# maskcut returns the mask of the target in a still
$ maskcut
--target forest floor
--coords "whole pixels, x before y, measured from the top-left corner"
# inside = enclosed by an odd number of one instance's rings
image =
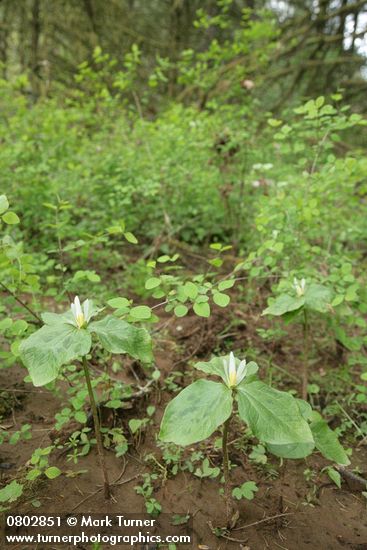
[[[144,498],[136,494],[134,487],[141,484],[143,472],[159,471],[159,477],[154,483],[154,497],[161,504],[163,513],[193,516],[194,546],[203,550],[226,549],[259,550],[267,549],[310,550],[367,550],[367,521],[366,500],[360,491],[351,489],[344,481],[341,490],[337,488],[322,470],[328,463],[317,453],[304,460],[287,461],[281,466],[275,457],[269,456],[266,467],[249,461],[242,449],[236,446],[236,422],[232,423],[230,438],[231,479],[235,487],[248,480],[255,481],[260,489],[252,501],[237,501],[239,518],[235,529],[219,537],[214,533],[215,527],[223,527],[225,523],[224,501],[218,490],[218,479],[199,478],[187,471],[179,471],[174,477],[167,471],[162,475],[161,451],[156,444],[156,436],[164,409],[173,394],[160,389],[159,385],[149,387],[149,393],[134,401],[131,409],[119,410],[103,420],[111,427],[120,425],[129,439],[129,451],[118,459],[113,452],[105,451],[110,480],[117,482],[113,485],[113,501],[104,501],[96,450],[81,458],[77,464],[67,460],[65,449],[54,452],[52,463],[63,471],[63,475],[54,480],[39,479],[33,482],[13,511],[24,514],[41,513],[67,514],[72,513],[145,514]],[[156,349],[156,364],[162,374],[162,381],[174,371],[181,371],[181,377],[174,380],[182,386],[186,385],[185,373],[192,370],[187,363],[198,358],[207,358],[213,350],[223,348],[223,340],[231,339],[233,349],[253,349],[270,351],[275,365],[284,365],[285,372],[280,373],[283,389],[297,386],[300,357],[295,357],[291,348],[298,335],[296,326],[292,327],[293,335],[281,338],[275,345],[265,342],[252,330],[253,320],[242,308],[243,323],[230,330],[227,310],[216,311],[208,321],[192,316],[181,319],[162,318]],[[56,436],[65,442],[76,427],[65,425],[59,434],[54,432],[54,416],[63,405],[49,390],[23,383],[24,368],[12,368],[11,380],[7,370],[0,371],[0,389],[14,400],[7,418],[3,419],[4,426],[14,431],[26,422],[32,425],[32,439],[20,442],[15,447],[4,443],[0,452],[0,462],[13,463],[13,468],[3,473],[2,481],[10,481],[29,459],[35,448],[50,445]],[[157,406],[152,421],[139,439],[129,435],[128,419],[144,417],[147,404]],[[354,444],[351,469],[358,466],[363,475],[367,473],[367,446]],[[112,376],[124,382],[135,383],[137,375],[144,386],[146,373],[133,365]],[[221,453],[211,442],[198,445],[210,458],[211,466],[221,466]],[[335,358],[325,353],[321,362],[314,362],[313,368],[319,372],[335,368]],[[185,533],[185,525],[174,526],[174,534]],[[317,477],[308,478],[304,471],[315,471]],[[156,464],[145,459],[148,454],[154,454]],[[41,503],[37,509],[30,504],[35,498]],[[103,550],[116,547],[103,544]],[[19,549],[32,548],[18,544]],[[47,550],[39,544],[36,550]]]

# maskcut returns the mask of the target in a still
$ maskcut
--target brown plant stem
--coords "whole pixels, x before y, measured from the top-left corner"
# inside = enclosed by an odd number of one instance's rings
[[[309,328],[308,317],[306,309],[303,309],[304,318],[303,323],[303,340],[304,348],[302,370],[302,399],[307,401],[308,389],[308,361],[309,357],[308,353],[309,341]]]
[[[40,316],[35,312],[24,302],[14,293],[2,282],[0,282],[1,287],[10,295],[13,297],[16,302],[17,302],[24,308],[36,319],[38,324],[43,324],[43,322]]]
[[[223,428],[222,444],[223,462],[223,466],[224,482],[225,486],[224,489],[224,493],[226,508],[226,516],[227,522],[229,525],[231,518],[233,509],[231,497],[230,484],[229,464],[228,449],[228,434],[229,426],[231,419],[231,415],[225,422]]]
[[[100,423],[93,391],[91,381],[88,365],[87,361],[86,356],[83,356],[83,367],[89,395],[93,418],[99,458],[100,466],[103,474],[104,486],[104,495],[106,500],[109,500],[111,497],[111,493],[107,470],[105,462],[104,455],[101,433],[100,428]]]

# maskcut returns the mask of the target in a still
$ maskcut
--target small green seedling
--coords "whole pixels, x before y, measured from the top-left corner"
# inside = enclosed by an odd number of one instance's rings
[[[208,477],[212,479],[217,477],[220,473],[220,468],[216,467],[214,467],[214,468],[210,466],[208,458],[205,458],[202,463],[201,467],[196,468],[194,475],[200,478],[203,478]]]
[[[43,474],[50,479],[54,479],[60,475],[61,475],[61,470],[54,466],[49,466],[49,462],[48,457],[54,448],[53,445],[45,448],[39,448],[35,449],[29,462],[29,466],[30,468],[27,474],[26,479],[32,481],[36,479]]]
[[[333,294],[329,288],[319,284],[307,284],[303,277],[299,282],[295,277],[293,287],[294,290],[293,294],[283,293],[273,300],[269,306],[263,311],[263,315],[281,316],[286,322],[290,322],[298,316],[302,315],[303,333],[303,346],[304,350],[302,378],[302,399],[307,400],[308,384],[308,352],[310,345],[309,339],[310,327],[309,313],[314,312],[323,314],[332,312],[332,308],[331,303],[333,298]]]
[[[142,475],[143,479],[143,484],[134,487],[137,494],[143,496],[145,503],[147,513],[153,516],[158,516],[161,512],[162,508],[159,502],[152,496],[154,491],[154,487],[153,485],[154,481],[158,479],[158,475],[146,473]]]
[[[252,500],[254,498],[255,494],[258,490],[256,483],[252,481],[249,481],[244,483],[239,487],[235,487],[232,492],[232,496],[238,500],[240,500],[244,498],[248,500]]]
[[[2,512],[7,509],[5,505],[11,504],[11,503],[16,501],[23,493],[24,485],[15,480],[13,480],[8,484],[0,490],[0,511]]]
[[[296,459],[305,457],[311,454],[315,447],[328,459],[339,464],[349,464],[349,460],[337,437],[318,413],[314,412],[306,401],[294,398],[291,394],[277,390],[265,384],[257,378],[258,365],[254,362],[239,361],[231,352],[229,356],[212,358],[209,362],[198,362],[195,367],[209,375],[220,376],[222,383],[204,379],[197,380],[183,390],[168,404],[162,420],[159,437],[163,441],[185,446],[207,439],[221,426],[223,427],[222,446],[227,520],[230,520],[232,508],[229,473],[229,461],[227,443],[229,426],[232,416],[238,413],[239,417],[251,430],[254,436],[273,454],[279,457]],[[236,498],[240,493],[236,491]]]
[[[53,381],[58,377],[61,367],[81,358],[93,416],[99,458],[104,480],[104,491],[106,500],[111,496],[107,470],[105,465],[100,424],[88,364],[87,357],[92,347],[92,337],[96,335],[101,346],[110,353],[128,354],[144,363],[150,363],[152,359],[151,339],[149,334],[145,329],[136,327],[111,315],[106,316],[99,321],[89,322],[92,318],[101,312],[94,306],[91,300],[87,300],[81,305],[77,296],[68,312],[61,314],[45,313],[41,316],[45,325],[21,343],[20,350],[20,355],[29,372],[32,381],[35,386],[43,386]]]

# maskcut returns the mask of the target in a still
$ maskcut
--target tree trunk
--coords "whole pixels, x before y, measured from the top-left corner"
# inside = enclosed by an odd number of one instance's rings
[[[33,0],[31,11],[31,33],[30,56],[30,81],[33,95],[36,100],[40,94],[40,70],[39,47],[41,30],[40,9],[40,0]]]

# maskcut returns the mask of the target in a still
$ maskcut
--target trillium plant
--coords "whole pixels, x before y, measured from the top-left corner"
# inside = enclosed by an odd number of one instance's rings
[[[291,394],[276,389],[259,380],[257,375],[258,367],[256,363],[237,359],[232,352],[229,356],[212,358],[209,362],[199,362],[194,367],[207,375],[221,378],[220,382],[204,379],[199,379],[181,391],[167,406],[161,424],[159,437],[162,441],[187,446],[207,439],[218,429],[222,429],[223,472],[225,487],[224,493],[226,504],[227,518],[230,522],[232,507],[230,485],[230,463],[228,451],[228,433],[231,420],[237,418],[247,426],[251,432],[267,449],[271,453],[281,458],[300,459],[310,455],[315,448],[331,461],[344,465],[349,464],[349,460],[336,435],[318,413],[312,410],[306,401],[294,398]]]
[[[302,393],[301,394],[303,399],[307,399],[308,377],[308,356],[310,345],[310,313],[327,314],[333,311],[331,304],[333,299],[333,294],[329,288],[323,285],[314,283],[308,284],[304,278],[300,280],[294,277],[292,292],[288,292],[282,293],[275,298],[271,298],[269,306],[263,311],[263,315],[269,315],[283,318],[284,321],[288,323],[301,318],[303,329]]]
[[[106,498],[110,498],[110,488],[107,471],[105,464],[98,412],[95,396],[93,390],[88,362],[94,341],[107,351],[113,354],[127,354],[143,363],[151,363],[153,359],[150,334],[144,329],[136,327],[112,315],[107,315],[99,320],[90,322],[92,318],[101,314],[102,310],[96,308],[91,300],[85,300],[82,305],[77,295],[69,310],[63,314],[45,313],[41,316],[45,325],[23,341],[20,347],[20,355],[29,372],[32,381],[35,386],[41,386],[51,383],[58,377],[63,366],[77,360],[82,363],[92,411],[99,458],[104,480],[104,490]]]

